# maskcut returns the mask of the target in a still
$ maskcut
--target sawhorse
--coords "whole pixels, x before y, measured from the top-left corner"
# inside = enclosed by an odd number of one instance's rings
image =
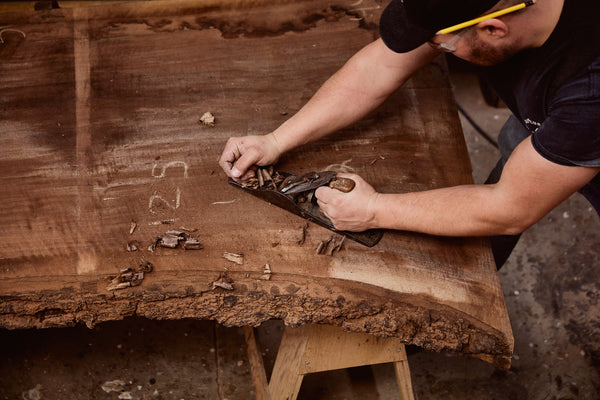
[[[244,327],[248,349],[248,353],[257,400],[296,400],[298,395],[305,374],[347,368],[393,362],[401,400],[414,400],[414,396],[405,347],[398,338],[380,338],[364,333],[345,332],[338,326],[305,324],[297,328],[285,327],[270,381],[267,381],[261,354],[258,348],[253,327]]]

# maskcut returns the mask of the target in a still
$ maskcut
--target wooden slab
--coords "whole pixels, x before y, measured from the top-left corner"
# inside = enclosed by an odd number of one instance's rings
[[[6,30],[0,48],[0,170],[0,225],[0,326],[6,328],[53,327],[84,323],[89,326],[135,314],[154,319],[202,318],[215,320],[228,326],[256,325],[275,317],[294,327],[308,322],[339,325],[347,330],[395,337],[434,351],[453,351],[476,355],[506,367],[512,354],[513,338],[499,282],[486,240],[471,238],[455,239],[388,231],[378,245],[370,249],[346,240],[344,249],[331,256],[314,254],[318,242],[330,237],[331,232],[310,223],[301,245],[303,220],[228,186],[217,160],[228,136],[268,133],[297,111],[327,78],[356,51],[377,37],[377,21],[383,5],[376,1],[317,1],[274,4],[252,2],[253,7],[216,2],[153,2],[45,11],[0,14],[0,25],[23,31]],[[421,190],[471,182],[470,166],[444,63],[441,58],[415,77],[370,117],[334,137],[295,150],[279,162],[278,169],[299,173],[323,169],[335,163],[349,166],[384,193]],[[171,229],[186,229],[203,244],[204,250],[165,249],[147,250],[156,237]],[[155,267],[137,287],[108,292],[109,279],[124,267],[135,267],[147,260]],[[215,127],[203,126],[198,119],[208,110],[216,116]],[[223,252],[244,254],[242,266],[223,259]],[[233,291],[214,286],[213,282],[230,279]],[[269,281],[262,272],[267,262],[273,272]],[[127,252],[127,244],[136,241],[140,251]]]

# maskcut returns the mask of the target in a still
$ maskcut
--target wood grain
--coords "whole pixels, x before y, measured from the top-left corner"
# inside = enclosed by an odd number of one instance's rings
[[[274,129],[306,102],[319,86],[356,51],[377,37],[377,23],[382,7],[377,1],[332,3],[322,0],[271,5],[256,2],[247,7],[186,2],[154,2],[0,14],[0,26],[10,26],[26,33],[5,32],[0,49],[0,170],[0,224],[0,326],[10,329],[96,323],[136,315],[157,319],[210,318],[226,325],[255,325],[275,317],[294,327],[309,322],[339,325],[347,330],[397,337],[430,350],[475,354],[506,368],[512,354],[513,338],[500,285],[486,240],[474,238],[442,238],[390,230],[372,250],[346,241],[343,250],[331,256],[315,255],[316,243],[329,237],[331,232],[310,224],[304,244],[298,244],[305,221],[228,186],[216,162],[226,141],[231,135],[264,134]],[[279,161],[278,169],[302,174],[336,164],[352,168],[382,192],[407,192],[472,182],[470,165],[443,59],[439,59],[422,71],[370,116],[334,137],[295,149]],[[186,229],[204,245],[202,250],[165,249],[147,250],[156,237],[171,229]],[[134,267],[147,260],[155,266],[139,286],[117,291],[106,291],[110,279],[124,267]],[[198,119],[209,110],[217,119],[214,127],[203,126]],[[244,254],[242,266],[221,258],[224,252]],[[234,290],[213,286],[225,273]],[[273,273],[266,281],[262,271],[268,262]],[[139,243],[139,251],[127,252],[127,243]]]

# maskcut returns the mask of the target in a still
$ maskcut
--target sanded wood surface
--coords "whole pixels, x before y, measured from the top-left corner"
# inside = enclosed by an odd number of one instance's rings
[[[48,327],[98,323],[135,314],[155,319],[208,318],[226,325],[255,325],[275,317],[294,327],[308,322],[338,325],[352,331],[399,337],[405,342],[436,351],[445,350],[477,355],[507,367],[514,343],[499,281],[485,240],[474,238],[442,238],[388,230],[379,244],[371,249],[346,240],[343,249],[330,256],[315,254],[317,244],[332,233],[311,223],[303,234],[305,221],[229,186],[216,161],[229,136],[268,133],[297,111],[329,76],[356,51],[377,37],[377,24],[384,2],[320,0],[230,7],[206,2],[154,2],[82,8],[0,14],[0,26],[8,27],[0,44],[0,227],[0,326],[7,328]],[[382,192],[408,192],[471,182],[470,166],[443,60],[438,60],[421,72],[370,116],[336,136],[296,149],[279,161],[279,170],[301,173],[341,164],[352,168]],[[185,230],[203,244],[203,250],[147,248],[167,230]],[[110,277],[127,267],[135,268],[146,260],[154,266],[139,286],[109,292]],[[217,117],[214,128],[198,122],[207,110]],[[244,254],[242,265],[223,259],[224,252]],[[139,251],[127,251],[127,243],[137,243]],[[268,263],[273,274],[262,273]]]

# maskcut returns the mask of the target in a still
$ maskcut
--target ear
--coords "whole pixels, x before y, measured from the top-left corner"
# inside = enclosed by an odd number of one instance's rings
[[[479,22],[476,26],[482,33],[498,38],[504,38],[508,34],[509,30],[508,26],[502,21],[498,19],[493,18],[489,19]]]

